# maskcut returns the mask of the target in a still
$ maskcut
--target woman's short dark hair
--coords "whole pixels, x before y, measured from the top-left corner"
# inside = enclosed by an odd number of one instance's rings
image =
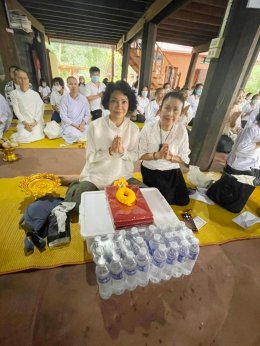
[[[55,83],[58,83],[64,88],[65,85],[63,79],[60,77],[56,77],[52,79],[52,85],[51,83],[52,87]]]
[[[41,86],[43,82],[46,82],[45,78],[40,78],[39,85]]]
[[[114,91],[119,91],[126,95],[128,99],[129,105],[128,111],[132,111],[131,112],[135,110],[137,106],[137,100],[135,94],[135,93],[131,88],[127,82],[121,80],[114,83],[112,82],[108,83],[102,99],[102,104],[105,109],[109,109],[109,102],[111,95]]]
[[[166,94],[163,99],[162,102],[161,106],[163,106],[164,102],[169,98],[175,98],[181,101],[184,106],[184,102],[182,94],[179,92],[170,92]]]

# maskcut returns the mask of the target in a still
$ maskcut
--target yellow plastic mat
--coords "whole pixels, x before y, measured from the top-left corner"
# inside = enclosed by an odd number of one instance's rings
[[[23,177],[15,177],[17,178],[0,179],[0,255],[0,274],[4,274],[21,271],[29,269],[46,269],[64,265],[79,264],[91,261],[92,259],[90,255],[87,251],[85,242],[80,233],[79,223],[71,223],[71,243],[62,247],[57,247],[50,250],[47,245],[45,250],[41,252],[36,248],[34,248],[34,253],[26,256],[24,252],[23,245],[25,234],[24,230],[18,226],[19,221],[25,209],[34,199],[22,192],[18,186]],[[67,187],[61,187],[56,191],[60,196],[64,196]]]
[[[30,269],[46,269],[64,265],[79,264],[91,261],[91,255],[87,252],[85,242],[80,233],[80,228],[78,223],[71,223],[71,243],[63,247],[58,247],[50,250],[47,245],[46,248],[42,253],[36,247],[33,254],[26,256],[23,249],[23,245],[25,233],[23,229],[19,229],[18,223],[25,209],[34,199],[25,195],[18,186],[23,177],[15,177],[17,178],[0,179],[0,240],[0,275]],[[256,224],[245,230],[231,220],[238,214],[234,214],[216,205],[212,206],[192,199],[188,206],[184,207],[173,207],[173,209],[180,220],[182,210],[191,209],[192,217],[200,216],[208,223],[202,227],[196,235],[200,241],[200,246],[221,244],[232,241],[245,239],[260,238],[260,223]],[[260,216],[260,187],[258,187],[251,196],[244,209],[251,212],[256,215]],[[60,196],[64,196],[67,187],[59,187],[57,192]],[[135,173],[135,177],[140,179],[141,173]]]

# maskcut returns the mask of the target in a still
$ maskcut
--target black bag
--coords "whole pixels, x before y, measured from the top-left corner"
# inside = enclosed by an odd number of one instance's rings
[[[137,121],[136,119],[137,122],[144,123],[145,121],[145,116],[141,114],[137,114],[136,118],[137,116]]]
[[[234,213],[239,213],[243,208],[247,202],[255,187],[250,185],[238,182],[236,178],[231,175],[225,173],[225,174],[208,189],[206,194],[209,198],[217,204],[230,211]]]
[[[218,152],[225,153],[230,153],[232,149],[232,147],[234,143],[232,139],[227,135],[222,135],[220,138],[219,142],[218,142],[216,151]]]

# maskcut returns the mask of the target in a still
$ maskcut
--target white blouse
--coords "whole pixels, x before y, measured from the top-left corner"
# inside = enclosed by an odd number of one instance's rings
[[[145,112],[145,110],[148,105],[150,101],[149,102],[149,98],[140,96],[137,96],[137,110],[140,114],[144,114]]]
[[[134,169],[134,163],[138,158],[138,150],[139,128],[130,119],[125,118],[122,124],[118,127],[111,121],[108,115],[90,123],[87,136],[86,163],[80,175],[80,181],[90,181],[100,189],[102,189],[106,186],[111,185],[113,181],[121,177],[128,179],[132,177]],[[109,154],[109,149],[115,136],[119,136],[122,138],[124,150],[124,154]]]
[[[200,98],[201,97],[197,97],[193,94],[187,99],[189,100],[187,100],[190,105],[191,105],[192,113],[192,118],[194,118],[196,114]]]
[[[158,112],[159,110],[159,104],[155,101],[157,100],[152,100],[154,101],[150,101],[145,110],[145,124],[152,123],[156,122],[159,118]]]
[[[189,154],[190,154],[188,133],[184,125],[180,123],[175,124],[171,131],[166,131],[160,130],[159,121],[158,122],[151,124],[146,125],[141,131],[140,135],[139,144],[139,158],[148,153],[158,152],[160,144],[168,143],[170,152],[174,155],[180,156],[185,163],[189,163]],[[157,160],[144,160],[142,164],[145,167],[152,170],[169,170],[178,168],[181,166],[177,163],[173,163],[167,160],[163,159]]]
[[[260,128],[258,124],[254,124],[248,127],[247,127],[239,134],[235,143],[233,146],[232,150],[227,159],[227,164],[233,168],[237,170],[249,170],[251,167],[254,168],[260,169],[260,147],[257,147],[255,143],[260,142]]]

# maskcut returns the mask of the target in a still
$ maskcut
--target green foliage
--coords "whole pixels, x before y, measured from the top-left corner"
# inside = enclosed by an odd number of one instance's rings
[[[245,89],[246,93],[248,93],[250,92],[254,94],[257,94],[260,89],[260,65],[255,65],[252,70],[251,74],[246,85]]]
[[[80,71],[80,75],[85,76],[87,81],[89,79],[89,75],[88,71],[91,66],[97,66],[101,71],[101,79],[107,77],[111,81],[112,73],[112,49],[108,48],[87,46],[85,45],[71,44],[52,42],[48,48],[57,56],[58,62],[61,65],[68,65],[78,67],[84,67],[88,69]],[[114,66],[115,70],[115,76],[114,80],[121,79],[121,70],[122,58],[120,53],[115,52]],[[60,77],[67,77],[64,71]]]

